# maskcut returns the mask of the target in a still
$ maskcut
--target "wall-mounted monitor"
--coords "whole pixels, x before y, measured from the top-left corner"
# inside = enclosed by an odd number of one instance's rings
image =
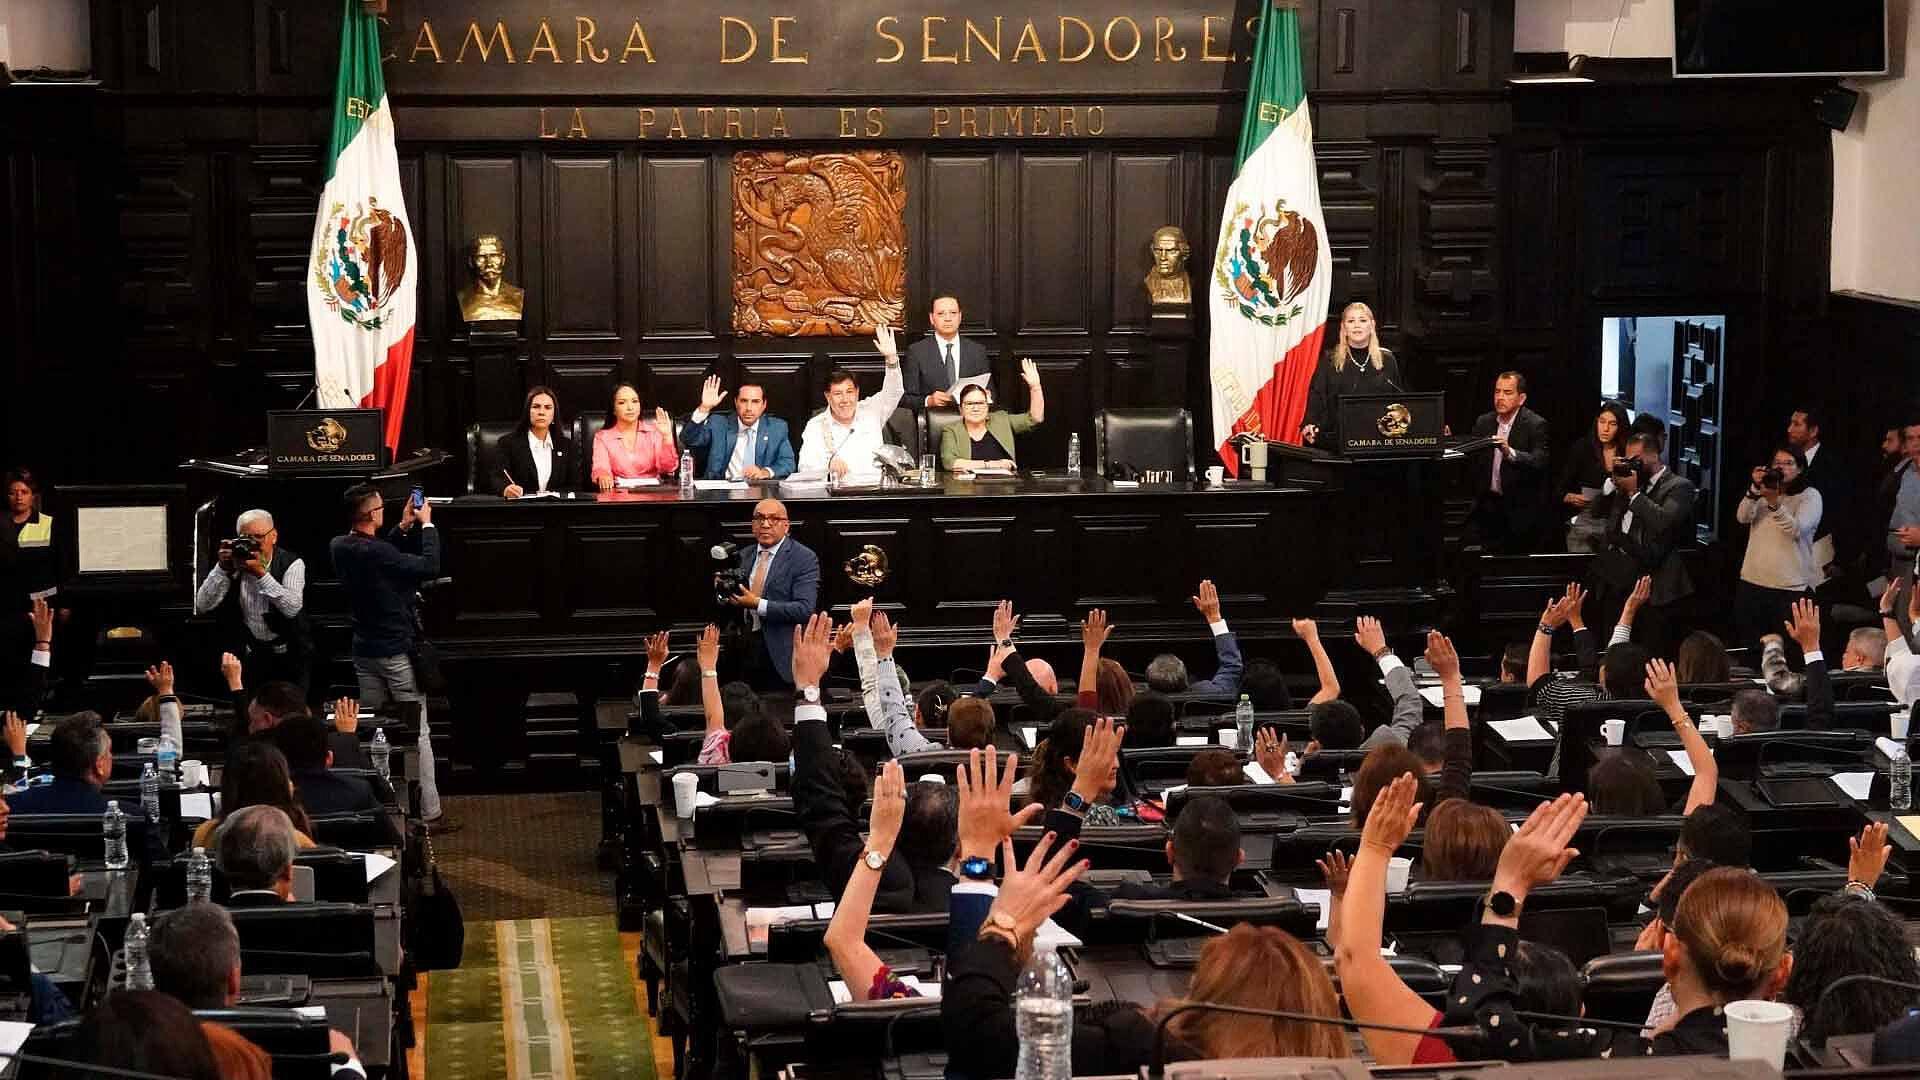
[[[1889,72],[1887,0],[1824,0],[1818,4],[1800,0],[1673,0],[1675,35],[1674,74],[1680,78],[1881,75]]]

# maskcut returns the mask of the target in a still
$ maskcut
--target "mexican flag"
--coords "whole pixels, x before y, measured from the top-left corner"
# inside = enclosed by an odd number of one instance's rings
[[[416,310],[413,245],[400,183],[392,117],[384,87],[376,19],[361,0],[343,0],[344,19],[330,143],[324,166],[325,182],[313,235],[308,306],[315,350],[315,375],[319,403],[325,408],[384,408],[387,449],[397,452],[411,365]]]
[[[1275,0],[1260,21],[1235,176],[1226,198],[1209,291],[1211,332],[1209,360],[1216,447],[1227,469],[1237,475],[1238,454],[1228,441],[1238,433],[1251,432],[1273,441],[1297,443],[1309,386],[1318,359],[1330,303],[1331,259],[1319,196],[1310,117],[1304,83],[1297,13],[1290,0]]]

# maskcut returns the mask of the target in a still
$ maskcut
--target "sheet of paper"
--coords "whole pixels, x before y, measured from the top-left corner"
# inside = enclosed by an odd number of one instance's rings
[[[319,1020],[325,1020],[327,1015],[324,1005],[305,1005],[295,1007],[292,1011],[305,1018]]]
[[[30,738],[35,736],[41,725],[38,723],[32,723],[25,725],[26,735]]]
[[[210,820],[214,815],[212,800],[212,793],[183,793],[180,798],[180,809],[181,817],[186,820]]]
[[[828,982],[831,998],[834,1004],[850,1004],[852,1000],[851,992],[843,980],[835,979]]]
[[[657,487],[661,485],[660,477],[624,477],[615,479],[615,487],[622,490],[629,490],[652,487]]]
[[[1038,733],[1036,727],[1030,726],[1026,726],[1019,729],[1020,736],[1030,750],[1037,748]]]
[[[1250,761],[1243,766],[1243,773],[1249,782],[1256,784],[1272,784],[1276,782],[1257,761]]]
[[[1420,693],[1427,703],[1435,707],[1444,707],[1443,695],[1444,687],[1436,685],[1421,688]],[[1473,685],[1467,684],[1462,687],[1465,704],[1471,707],[1477,706],[1480,700],[1480,687]]]
[[[963,388],[973,385],[978,385],[988,390],[990,396],[991,388],[989,384],[991,376],[990,372],[959,379],[949,390],[957,401]]]
[[[1910,835],[1920,839],[1920,815],[1899,815],[1895,820]]]
[[[1489,722],[1489,726],[1507,742],[1542,741],[1549,741],[1555,738],[1555,734],[1533,715],[1528,715],[1505,720],[1497,720]]]
[[[1296,887],[1294,891],[1295,896],[1303,903],[1319,905],[1317,929],[1324,931],[1328,929],[1332,905],[1331,890],[1316,890]]]
[[[366,881],[370,884],[397,865],[396,860],[376,852],[363,853]]]
[[[524,492],[519,498],[524,499],[558,499],[562,497],[560,492],[547,490],[547,491]]]
[[[664,761],[663,749],[653,749],[648,752],[649,760],[656,765],[662,765]]]
[[[1062,928],[1053,919],[1049,918],[1036,929],[1034,940],[1035,947],[1043,947],[1049,943],[1056,949],[1062,947],[1078,948],[1083,945],[1081,939]]]
[[[1238,729],[1222,729],[1215,732],[1218,744],[1222,747],[1234,750],[1238,745]]]
[[[1875,740],[1875,746],[1883,755],[1890,759],[1896,756],[1902,749],[1901,744],[1887,737],[1880,737]]]
[[[1202,735],[1178,735],[1175,746],[1203,747],[1209,745],[1209,739]]]
[[[1350,806],[1353,796],[1353,788],[1350,784],[1342,787],[1340,792],[1339,801],[1343,808]]]
[[[80,573],[163,571],[167,570],[167,514],[165,506],[105,506],[77,508],[76,531],[78,551],[78,569]]]
[[[28,1023],[12,1021],[0,1021],[0,1054],[10,1055],[19,1050],[33,1030],[35,1025]]]
[[[1014,470],[997,467],[970,469],[970,475],[975,478],[1012,478],[1017,475]]]
[[[769,907],[748,907],[745,912],[745,920],[750,936],[757,930],[763,933],[771,924],[814,919],[815,915],[812,905],[792,905]]]
[[[1869,797],[1871,786],[1877,774],[1872,771],[1835,773],[1831,779],[1848,797],[1860,801],[1866,801]]]
[[[1668,750],[1667,753],[1674,765],[1686,775],[1690,777],[1695,775],[1695,769],[1685,750]]]
[[[696,791],[695,802],[696,810],[720,804],[720,798],[704,791]]]
[[[1175,792],[1184,792],[1188,787],[1186,783],[1182,783],[1163,788],[1161,793],[1163,798],[1171,797]]]
[[[749,482],[745,480],[736,481],[723,479],[695,479],[694,484],[696,490],[709,491],[746,491],[750,486]]]

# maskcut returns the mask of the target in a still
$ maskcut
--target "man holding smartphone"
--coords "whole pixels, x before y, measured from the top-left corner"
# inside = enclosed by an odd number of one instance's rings
[[[431,520],[431,508],[417,487],[403,505],[398,525],[382,535],[385,501],[378,488],[358,483],[342,496],[350,517],[350,531],[331,540],[330,551],[335,570],[349,600],[352,624],[352,651],[362,705],[375,709],[389,702],[417,703],[420,817],[441,832],[450,831],[441,821],[442,809],[434,778],[434,765],[424,698],[419,690],[411,658],[415,642],[415,598],[419,585],[440,575],[439,538]]]

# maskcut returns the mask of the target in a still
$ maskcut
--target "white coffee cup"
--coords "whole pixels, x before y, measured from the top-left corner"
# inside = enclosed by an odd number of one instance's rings
[[[1909,731],[1911,716],[1911,710],[1895,710],[1890,713],[1891,736],[1894,740],[1904,742],[1909,738]]]
[[[672,782],[677,816],[683,819],[689,819],[694,816],[698,786],[698,776],[690,772],[680,772],[673,775]]]
[[[917,782],[934,784],[939,785],[943,785],[947,782],[942,775],[937,773],[929,773],[919,776]]]
[[[1625,720],[1617,718],[1604,720],[1600,728],[1607,745],[1617,747],[1623,745],[1625,729]]]
[[[1388,863],[1386,886],[1388,894],[1405,892],[1408,888],[1413,859],[1401,857],[1391,857]]]
[[[1207,481],[1210,486],[1221,486],[1224,482],[1225,474],[1225,470],[1223,466],[1211,466],[1206,471]]]
[[[1763,1000],[1741,1000],[1727,1004],[1724,1009],[1729,1043],[1729,1060],[1747,1059],[1768,1062],[1775,1070],[1783,1067],[1793,1014],[1793,1008],[1785,1003]]]
[[[207,782],[206,764],[198,760],[185,760],[179,762],[180,780],[183,789],[194,789],[204,787]]]
[[[1732,738],[1736,733],[1734,722],[1731,715],[1721,715],[1714,718],[1716,733],[1722,739]]]
[[[1218,746],[1229,749],[1243,749],[1239,746],[1238,731],[1234,728],[1218,729],[1216,735]],[[1251,750],[1250,746],[1244,749]]]

